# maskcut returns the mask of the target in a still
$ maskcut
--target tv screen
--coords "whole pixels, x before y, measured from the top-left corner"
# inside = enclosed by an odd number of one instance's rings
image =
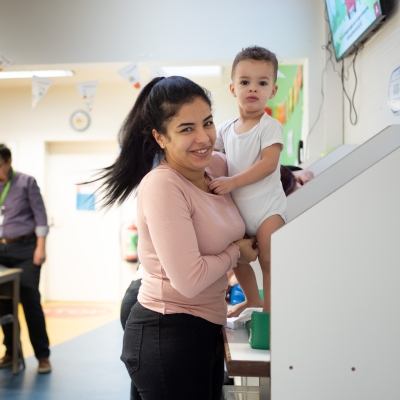
[[[354,52],[360,43],[364,41],[376,25],[383,19],[384,15],[381,8],[385,9],[386,5],[384,0],[326,0],[326,6],[331,30],[332,38],[336,59],[339,60]]]

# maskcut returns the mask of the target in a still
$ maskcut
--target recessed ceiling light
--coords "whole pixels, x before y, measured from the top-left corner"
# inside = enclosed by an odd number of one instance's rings
[[[177,66],[161,67],[169,76],[175,76],[196,77],[213,77],[221,75],[222,67],[218,65],[213,65],[209,66]]]
[[[70,70],[41,70],[39,71],[4,71],[0,72],[0,79],[7,79],[28,78],[32,78],[33,76],[42,77],[62,77],[73,76],[74,72]]]

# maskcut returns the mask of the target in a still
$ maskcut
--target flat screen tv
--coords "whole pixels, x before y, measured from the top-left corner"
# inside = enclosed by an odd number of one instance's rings
[[[355,52],[377,29],[383,20],[392,10],[394,6],[394,0],[325,0],[332,37],[332,41],[337,61]]]

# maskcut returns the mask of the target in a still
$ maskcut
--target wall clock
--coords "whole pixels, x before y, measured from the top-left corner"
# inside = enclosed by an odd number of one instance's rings
[[[71,115],[70,120],[70,124],[73,129],[80,132],[85,131],[89,126],[91,121],[90,116],[86,111],[82,110],[77,110]]]

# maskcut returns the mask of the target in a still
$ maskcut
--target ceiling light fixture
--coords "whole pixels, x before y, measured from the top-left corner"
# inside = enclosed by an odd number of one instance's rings
[[[42,70],[38,71],[0,71],[0,79],[9,79],[28,78],[32,78],[33,76],[50,78],[53,77],[64,77],[73,76],[74,72],[70,70]]]
[[[162,67],[163,70],[170,76],[198,77],[215,77],[220,76],[222,71],[222,67],[218,65],[210,65],[208,66],[176,66]]]

